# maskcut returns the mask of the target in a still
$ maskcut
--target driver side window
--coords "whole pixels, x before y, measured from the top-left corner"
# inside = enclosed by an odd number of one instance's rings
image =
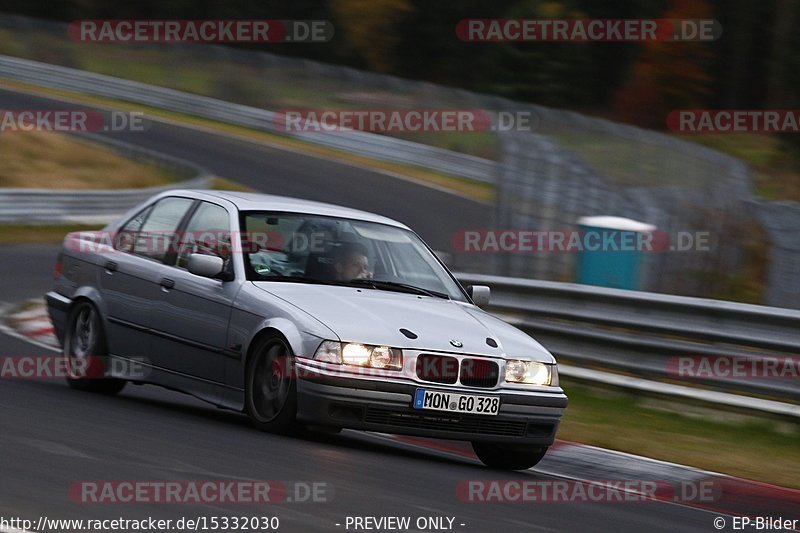
[[[180,268],[188,268],[189,255],[194,253],[220,256],[225,262],[225,269],[227,270],[231,257],[231,242],[230,221],[228,211],[222,207],[208,202],[201,202],[188,224],[180,242],[176,265]]]

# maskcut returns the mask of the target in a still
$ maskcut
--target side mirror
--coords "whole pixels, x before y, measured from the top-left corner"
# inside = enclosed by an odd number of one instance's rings
[[[478,285],[474,286],[468,286],[467,291],[476,306],[482,307],[488,305],[490,301],[491,293],[489,286],[483,286]]]
[[[223,259],[217,256],[200,254],[190,254],[188,260],[188,271],[193,274],[204,277],[213,278],[217,276],[222,272],[224,265]]]

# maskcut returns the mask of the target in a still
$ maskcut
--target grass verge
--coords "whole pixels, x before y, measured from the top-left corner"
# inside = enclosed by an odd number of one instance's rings
[[[631,392],[615,389],[598,388],[566,379],[561,382],[571,400],[557,436],[563,439],[687,465],[772,484],[800,489],[800,464],[797,460],[797,444],[800,433],[800,425],[742,417],[695,414],[678,402],[643,397]]]
[[[0,145],[0,187],[79,189],[118,189],[156,186],[175,181],[177,175],[163,168],[130,160],[104,145],[74,138],[69,135],[49,132],[26,132],[17,134],[3,133]]]
[[[57,224],[25,225],[24,224],[0,224],[0,244],[56,244],[62,242],[66,234],[70,232],[81,231],[90,231],[100,229],[99,225],[67,224],[69,225]]]

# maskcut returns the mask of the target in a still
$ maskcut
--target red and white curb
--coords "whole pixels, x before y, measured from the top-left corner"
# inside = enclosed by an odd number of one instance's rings
[[[60,346],[55,334],[54,329],[47,312],[44,300],[30,300],[21,304],[0,304],[0,331],[46,349],[54,351],[60,351]]]

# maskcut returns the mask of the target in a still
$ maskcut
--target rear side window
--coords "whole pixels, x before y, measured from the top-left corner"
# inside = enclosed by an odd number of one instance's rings
[[[165,254],[175,246],[177,238],[177,229],[181,221],[194,201],[186,198],[168,197],[158,201],[154,206],[143,211],[128,222],[121,231],[116,240],[117,249],[159,261],[163,261]]]
[[[134,248],[135,240],[144,222],[152,209],[152,205],[141,211],[126,223],[120,231],[116,235],[114,241],[114,248],[120,251],[128,253],[132,253]]]

